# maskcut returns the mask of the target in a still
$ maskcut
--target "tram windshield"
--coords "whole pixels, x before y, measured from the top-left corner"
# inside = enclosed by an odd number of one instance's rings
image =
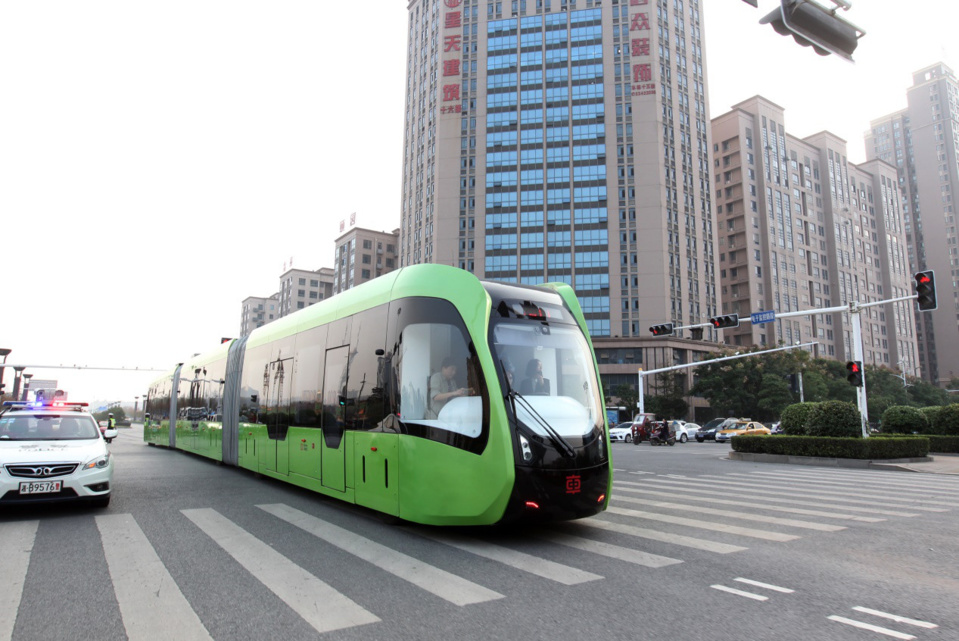
[[[578,326],[572,325],[501,321],[495,325],[492,332],[494,357],[510,389],[522,396],[525,402],[516,404],[517,419],[535,433],[548,438],[557,434],[565,438],[582,438],[590,434],[603,419],[603,409],[599,387],[588,345]]]

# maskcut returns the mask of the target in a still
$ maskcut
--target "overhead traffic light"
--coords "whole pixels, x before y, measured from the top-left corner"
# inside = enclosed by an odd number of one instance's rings
[[[863,387],[863,373],[861,361],[850,361],[846,363],[847,372],[848,370],[847,381],[852,385],[858,387]]]
[[[803,46],[811,46],[820,55],[825,56],[831,53],[852,61],[852,55],[858,44],[858,39],[866,33],[849,22],[836,15],[839,5],[829,9],[809,0],[780,0],[781,6],[760,20],[760,24],[771,24],[776,31],[782,35],[792,35],[795,41]]]
[[[674,326],[673,323],[664,323],[666,324],[655,325],[650,327],[649,330],[653,336],[672,335]]]
[[[717,329],[736,327],[740,325],[738,314],[727,314],[729,315],[724,315],[713,317],[709,319],[710,323]]]
[[[937,296],[936,292],[934,271],[929,270],[920,272],[914,275],[916,283],[917,302],[919,311],[929,311],[937,309]]]
[[[703,340],[703,335],[704,327],[694,327],[690,329],[690,340]]]

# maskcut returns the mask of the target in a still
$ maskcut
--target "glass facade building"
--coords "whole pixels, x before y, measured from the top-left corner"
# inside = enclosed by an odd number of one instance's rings
[[[593,338],[613,350],[633,349],[638,362],[612,363],[606,371],[635,381],[636,365],[649,368],[693,359],[686,344],[651,338],[648,326],[669,321],[682,325],[704,324],[717,310],[709,119],[700,0],[412,0],[409,5],[405,128],[399,266],[426,262],[450,264],[487,279],[532,284],[553,281],[569,282],[577,292]],[[719,338],[710,326],[704,338]]]

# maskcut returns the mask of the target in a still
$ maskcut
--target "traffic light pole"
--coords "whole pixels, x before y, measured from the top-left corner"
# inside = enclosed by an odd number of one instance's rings
[[[720,362],[745,358],[771,353],[801,348],[819,344],[814,341],[812,342],[754,352],[750,352],[731,356],[712,359],[646,371],[641,368],[638,371],[638,384],[639,398],[637,405],[640,414],[645,413],[644,389],[644,377],[655,374],[666,372],[692,368],[707,364],[712,364]]]

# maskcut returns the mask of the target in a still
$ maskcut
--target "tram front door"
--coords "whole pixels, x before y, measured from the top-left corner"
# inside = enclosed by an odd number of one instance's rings
[[[322,428],[323,438],[321,449],[321,482],[324,487],[342,492],[346,490],[345,477],[345,446],[343,436],[346,423],[349,400],[347,396],[347,385],[349,345],[326,350],[326,354],[323,387],[324,392]]]

